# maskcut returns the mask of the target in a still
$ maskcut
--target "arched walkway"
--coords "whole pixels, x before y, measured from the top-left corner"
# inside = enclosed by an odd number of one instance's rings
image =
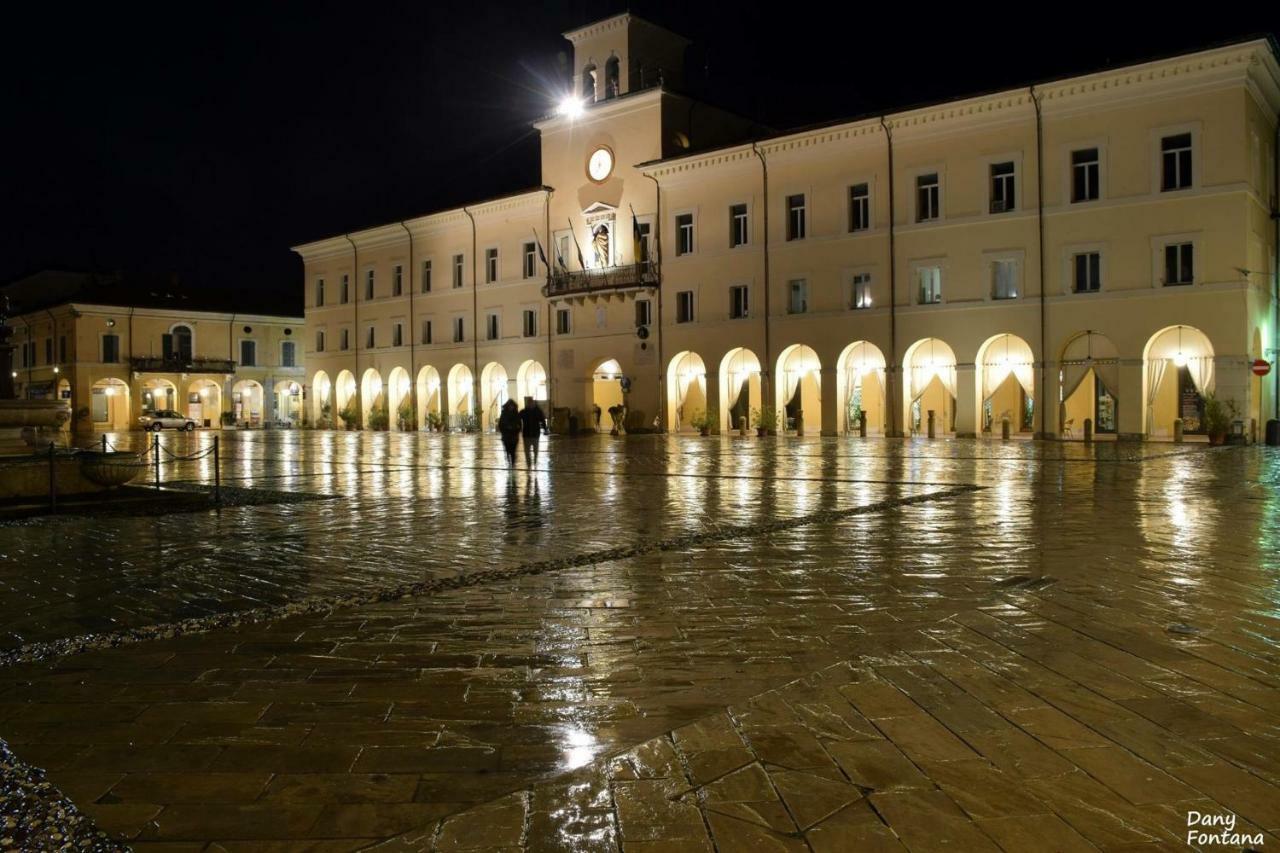
[[[739,418],[746,418],[749,428],[756,426],[763,402],[760,361],[753,351],[740,347],[730,350],[722,359],[719,369],[719,391],[721,403],[720,426],[721,431],[737,430]]]
[[[198,379],[190,383],[187,390],[187,404],[185,414],[193,419],[200,425],[204,427],[220,427],[221,400],[222,388],[217,382],[207,379]]]
[[[678,432],[684,429],[699,430],[693,423],[706,415],[707,404],[705,363],[699,355],[690,351],[684,351],[673,357],[669,363],[666,382],[668,398],[667,404],[668,420],[667,429],[671,432]]]
[[[1060,389],[1059,436],[1068,440],[1083,440],[1086,419],[1091,422],[1094,436],[1100,438],[1115,437],[1119,427],[1119,361],[1117,347],[1105,336],[1095,331],[1086,331],[1073,336],[1064,348],[1060,359],[1059,382]]]
[[[254,426],[260,426],[263,418],[263,397],[264,393],[261,384],[253,380],[241,380],[232,387],[233,401],[233,411],[236,423]]]
[[[176,390],[173,384],[166,379],[145,379],[142,385],[142,413],[147,414],[157,411],[177,410],[178,406]]]
[[[822,421],[821,400],[821,362],[814,350],[806,345],[793,345],[784,349],[777,360],[775,397],[775,405],[781,429],[794,430],[797,426],[797,419],[802,416],[806,434],[816,435],[820,433]]]
[[[302,398],[301,387],[295,380],[278,380],[274,388],[275,408],[274,417],[277,422],[287,422],[295,427],[301,425],[302,415]]]
[[[976,361],[977,398],[980,404],[980,434],[990,437],[1000,437],[1003,431],[1002,421],[1009,420],[1011,433],[1034,433],[1034,381],[1035,359],[1029,343],[1017,335],[1002,333],[988,339],[978,350]]]
[[[474,420],[474,383],[472,371],[464,364],[455,364],[450,370],[448,377],[449,415],[449,424],[450,428],[473,429],[478,427]]]
[[[509,397],[507,373],[501,365],[493,361],[482,368],[480,385],[482,430],[496,430],[501,408]]]
[[[600,363],[592,372],[592,408],[588,413],[588,426],[597,430],[610,427],[612,422],[608,414],[610,407],[625,405],[621,384],[623,373],[617,360],[609,359]]]
[[[388,377],[387,391],[389,399],[389,405],[388,409],[391,426],[398,430],[411,432],[414,428],[415,413],[412,405],[411,384],[408,370],[398,366],[392,369]]]
[[[332,406],[332,384],[326,372],[322,370],[313,375],[311,382],[312,425],[318,428],[326,428],[333,423]]]
[[[442,401],[441,396],[441,382],[438,370],[431,366],[424,366],[420,370],[416,381],[417,385],[418,415],[418,428],[432,430],[440,428],[442,423],[441,414]]]
[[[1203,434],[1204,397],[1213,391],[1215,384],[1213,347],[1204,332],[1190,326],[1178,325],[1159,330],[1150,338],[1144,350],[1144,374],[1143,383],[1145,422],[1144,432],[1150,438],[1173,438],[1173,420],[1182,418],[1184,433],[1190,435]]]
[[[935,412],[935,429],[937,435],[953,434],[955,430],[956,402],[956,360],[953,349],[941,339],[925,338],[907,348],[903,361],[906,378],[904,385],[904,419],[909,435],[927,435],[929,411]]]
[[[130,428],[130,390],[126,383],[118,379],[105,379],[96,381],[91,388],[90,416],[94,429],[114,431],[126,430]]]
[[[361,424],[363,428],[367,429],[371,428],[371,418],[375,410],[384,406],[383,392],[384,388],[382,378],[376,369],[368,368],[361,377],[360,390]],[[373,418],[375,424],[378,418]]]
[[[839,359],[837,377],[837,398],[841,405],[839,424],[842,431],[847,434],[858,434],[860,414],[866,414],[867,435],[884,435],[886,431],[887,412],[886,387],[886,361],[881,349],[866,341],[857,341],[846,347]]]
[[[360,422],[359,402],[356,397],[357,385],[353,374],[344,368],[337,376],[335,391],[335,426],[340,420],[342,428],[349,429],[357,428]]]
[[[535,360],[527,360],[518,368],[516,377],[517,401],[523,408],[526,399],[531,397],[536,401],[545,401],[549,399],[546,370],[541,363]]]

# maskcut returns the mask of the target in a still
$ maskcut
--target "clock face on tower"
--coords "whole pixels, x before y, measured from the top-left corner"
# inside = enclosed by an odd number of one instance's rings
[[[588,176],[594,181],[601,182],[608,178],[612,171],[614,165],[612,152],[606,147],[601,147],[593,151],[588,160],[587,167]]]

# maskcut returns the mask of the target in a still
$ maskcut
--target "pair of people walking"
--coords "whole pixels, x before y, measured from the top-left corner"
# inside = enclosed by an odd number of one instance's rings
[[[509,467],[514,468],[516,463],[516,450],[518,442],[523,438],[526,467],[531,467],[536,463],[539,449],[540,437],[548,429],[545,415],[531,397],[525,397],[525,407],[521,410],[513,400],[508,400],[503,404],[498,421],[498,427]]]

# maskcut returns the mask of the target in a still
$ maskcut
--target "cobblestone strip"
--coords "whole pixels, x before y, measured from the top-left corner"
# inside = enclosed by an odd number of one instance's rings
[[[152,640],[199,634],[219,629],[266,622],[304,615],[321,615],[349,607],[379,603],[485,585],[580,566],[617,561],[657,551],[676,551],[717,542],[764,535],[774,532],[912,505],[946,499],[981,490],[979,485],[963,485],[923,494],[884,500],[845,509],[827,509],[792,518],[747,525],[711,524],[693,533],[578,554],[564,558],[529,562],[508,568],[476,571],[459,576],[407,583],[340,596],[309,597],[283,605],[249,609],[100,634],[89,634],[27,644],[0,654],[0,667],[39,661]]]
[[[80,851],[87,853],[112,853],[129,850],[128,845],[112,840],[100,830],[55,787],[44,778],[44,772],[18,759],[0,738],[0,850],[28,853],[47,850]]]

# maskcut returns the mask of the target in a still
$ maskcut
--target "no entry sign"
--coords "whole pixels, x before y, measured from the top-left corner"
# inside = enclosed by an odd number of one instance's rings
[[[1251,368],[1252,372],[1258,376],[1265,376],[1271,371],[1271,364],[1267,361],[1263,359],[1258,359],[1253,361]]]

